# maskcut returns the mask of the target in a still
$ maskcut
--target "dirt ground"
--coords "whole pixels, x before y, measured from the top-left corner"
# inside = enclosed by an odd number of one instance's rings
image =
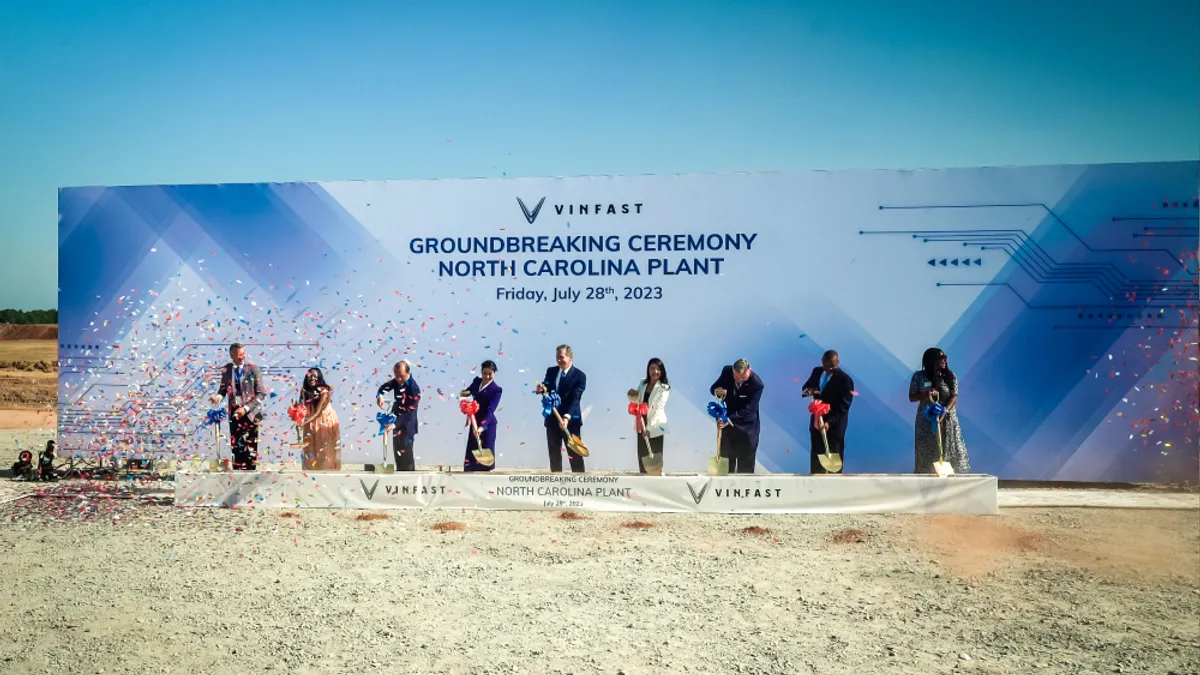
[[[304,510],[186,510],[145,501],[145,494],[169,496],[169,482],[69,483],[0,506],[0,575],[10,589],[0,600],[0,673],[554,673],[856,673],[1195,673],[1200,669],[1200,510],[1011,509],[997,517],[628,515],[497,512],[364,512]],[[6,484],[10,499],[30,487]]]
[[[13,339],[4,337],[6,331],[14,335],[37,334],[44,329],[56,327],[32,326],[15,326],[0,324],[0,429],[26,428],[18,425],[28,423],[25,417],[11,413],[32,410],[54,411],[57,404],[57,341],[53,339]],[[21,333],[13,333],[17,329],[21,329]]]
[[[38,341],[56,344],[58,336],[58,326],[54,324],[0,324],[0,341]]]

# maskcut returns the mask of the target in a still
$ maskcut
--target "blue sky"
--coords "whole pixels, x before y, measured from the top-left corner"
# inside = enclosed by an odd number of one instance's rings
[[[691,1],[449,2],[164,1],[160,2],[14,0],[0,4],[0,245],[8,255],[0,270],[0,307],[53,308],[57,294],[57,187],[85,185],[867,168],[899,168],[1179,160],[1200,158],[1200,3],[1195,0],[1058,0],[706,2]]]

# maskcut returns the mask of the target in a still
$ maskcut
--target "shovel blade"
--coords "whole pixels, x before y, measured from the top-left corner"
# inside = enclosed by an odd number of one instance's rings
[[[661,475],[663,468],[663,456],[660,452],[659,454],[650,454],[643,457],[642,462],[647,474],[654,475]]]
[[[567,447],[580,456],[585,458],[590,456],[590,454],[587,447],[578,436],[571,435],[567,443]]]
[[[843,461],[840,455],[831,453],[829,454],[818,454],[818,459],[820,464],[825,471],[829,473],[841,473],[843,466]]]
[[[488,449],[484,449],[480,450],[472,450],[472,454],[476,462],[484,466],[491,467],[494,465],[495,461],[494,453]]]
[[[946,477],[953,476],[955,473],[952,465],[948,462],[934,462],[933,465],[936,475],[940,477]]]
[[[720,457],[709,458],[708,467],[709,475],[720,476],[724,476],[728,475],[729,467],[729,462],[728,458]]]

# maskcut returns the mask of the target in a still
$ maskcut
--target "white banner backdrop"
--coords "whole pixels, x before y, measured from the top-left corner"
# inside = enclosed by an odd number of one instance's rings
[[[398,509],[573,510],[620,512],[774,513],[952,513],[982,515],[998,513],[997,478],[986,475],[964,475],[945,479],[918,475],[851,475],[843,476],[755,475],[715,477],[701,475],[641,476],[575,474],[524,474],[496,475],[456,473],[198,473],[179,472],[176,476],[176,505],[194,507],[228,507]]]
[[[556,345],[570,344],[586,383],[580,410],[589,471],[635,471],[639,444],[625,394],[645,377],[649,358],[662,359],[671,389],[664,457],[669,472],[704,472],[716,448],[709,389],[724,367],[744,357],[763,380],[758,470],[781,474],[808,473],[812,442],[803,386],[826,349],[836,349],[856,391],[847,431],[846,472],[895,474],[913,470],[917,405],[908,401],[909,382],[928,347],[945,349],[963,395],[956,409],[974,470],[1013,479],[1176,482],[1195,477],[1197,443],[1189,415],[1143,415],[1167,401],[1195,401],[1197,322],[1183,308],[1196,301],[1195,268],[1198,162],[904,171],[830,171],[410,181],[364,181],[64,188],[59,195],[59,446],[60,454],[180,460],[230,451],[206,423],[231,342],[243,343],[268,392],[259,442],[262,463],[302,462],[288,410],[310,366],[322,368],[340,424],[341,460],[353,464],[376,461],[380,453],[375,397],[399,359],[408,359],[420,390],[417,464],[463,466],[469,433],[457,399],[488,359],[498,366],[495,452],[499,469],[538,470],[549,467],[542,406],[533,389],[554,364]],[[1183,233],[1146,239],[1153,221]],[[1038,387],[1028,387],[1027,371],[1038,371]]]

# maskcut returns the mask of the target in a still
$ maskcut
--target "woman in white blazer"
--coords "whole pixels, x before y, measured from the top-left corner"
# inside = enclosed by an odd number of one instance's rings
[[[665,365],[659,358],[651,358],[647,364],[646,375],[636,389],[629,390],[628,394],[631,402],[648,404],[649,411],[644,420],[639,416],[636,423],[636,437],[639,472],[647,473],[642,459],[649,453],[646,442],[642,439],[643,433],[647,436],[654,454],[659,455],[663,452],[664,435],[668,433],[668,424],[666,409],[670,391]]]

